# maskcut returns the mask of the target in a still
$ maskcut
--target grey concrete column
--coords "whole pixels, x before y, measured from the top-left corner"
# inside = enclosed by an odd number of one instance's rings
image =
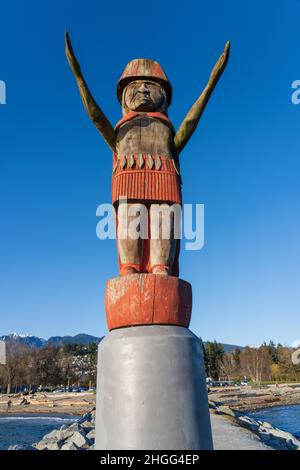
[[[96,433],[95,450],[110,450],[117,449],[166,450],[200,450],[213,448],[205,378],[205,373],[201,341],[185,327],[149,325],[112,330],[99,346],[98,362],[96,425]]]

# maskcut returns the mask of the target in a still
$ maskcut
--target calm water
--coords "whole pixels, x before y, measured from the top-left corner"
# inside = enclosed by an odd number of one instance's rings
[[[248,413],[246,414],[257,420],[264,421],[268,422],[274,426],[291,433],[295,436],[300,439],[300,405],[291,405],[289,406],[273,407],[271,408],[260,410],[256,412]]]
[[[6,450],[10,445],[19,444],[29,444],[29,445],[42,439],[44,435],[55,429],[59,429],[64,424],[69,424],[76,420],[80,416],[58,415],[31,415],[28,414],[20,416],[0,416],[0,450]]]

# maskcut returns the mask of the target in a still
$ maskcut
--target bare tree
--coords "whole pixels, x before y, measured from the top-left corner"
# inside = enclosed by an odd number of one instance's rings
[[[258,347],[260,348],[247,347],[242,351],[240,356],[241,364],[241,369],[244,375],[250,377],[252,381],[256,384],[260,385],[262,380],[269,380],[271,376],[271,359],[267,347],[263,346]]]

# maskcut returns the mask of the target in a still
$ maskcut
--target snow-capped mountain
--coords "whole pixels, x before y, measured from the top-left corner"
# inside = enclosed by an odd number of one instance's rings
[[[14,331],[14,333],[7,335],[2,336],[1,335],[0,340],[7,342],[9,341],[13,341],[27,345],[31,347],[36,347],[38,348],[43,346],[46,342],[46,340],[42,338],[38,338],[38,337],[27,334],[23,334],[15,333]]]
[[[75,336],[57,336],[49,338],[48,340],[41,338],[28,334],[10,333],[12,334],[0,336],[0,340],[7,342],[12,341],[27,345],[31,347],[38,348],[49,345],[56,346],[67,344],[85,344],[94,343],[99,344],[100,338],[85,334],[79,334]]]
[[[27,334],[14,333],[4,336],[0,336],[0,340],[5,341],[15,341],[29,346],[35,348],[39,348],[50,345],[53,346],[61,346],[67,344],[78,344],[85,345],[93,343],[98,344],[103,338],[102,336],[101,338],[85,334],[80,334],[73,336],[54,336],[49,338],[48,340]],[[225,352],[227,353],[232,352],[237,348],[242,350],[245,349],[241,346],[233,345],[229,344],[221,343]],[[204,340],[204,344],[206,343]]]

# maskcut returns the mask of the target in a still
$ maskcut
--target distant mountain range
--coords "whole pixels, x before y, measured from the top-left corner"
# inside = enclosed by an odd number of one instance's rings
[[[220,343],[222,345],[225,352],[226,353],[230,353],[236,350],[236,349],[240,349],[241,351],[245,348],[243,346],[233,345],[232,344]]]
[[[30,346],[30,347],[39,348],[50,345],[54,346],[58,346],[68,344],[80,344],[85,345],[90,343],[94,343],[98,344],[101,338],[96,337],[86,334],[80,334],[73,336],[58,336],[50,337],[48,340],[27,334],[25,336],[24,334],[12,333],[12,334],[1,336],[0,340],[7,342],[9,341],[13,341]]]
[[[79,344],[84,345],[92,343],[98,344],[102,338],[97,337],[90,335],[84,333],[73,336],[54,336],[49,338],[48,340],[27,334],[12,333],[8,335],[0,336],[0,340],[7,342],[10,341],[15,341],[35,348],[39,348],[50,345],[55,346],[59,346],[67,344]],[[223,347],[225,352],[231,352],[238,348],[241,350],[244,348],[241,346],[233,345],[229,344],[221,343]]]

